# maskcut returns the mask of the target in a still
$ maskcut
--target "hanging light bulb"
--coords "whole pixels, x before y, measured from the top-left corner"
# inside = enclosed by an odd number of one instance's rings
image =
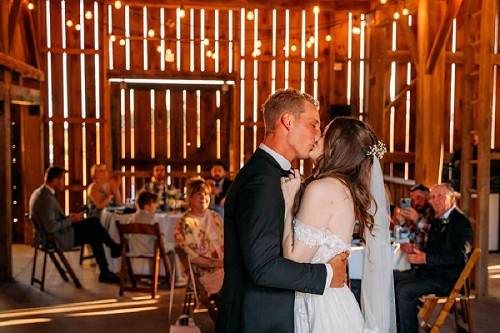
[[[117,41],[116,40],[116,36],[114,35],[110,35],[110,40],[113,42]]]
[[[124,39],[120,39],[119,44],[122,46],[126,45],[125,44],[125,40]]]
[[[314,36],[310,36],[309,39],[309,41],[312,45],[315,41],[315,37]]]
[[[400,13],[397,11],[395,11],[394,14],[394,19],[398,20],[400,17]]]
[[[387,0],[380,0],[381,5],[382,4],[386,4],[387,2]]]
[[[72,27],[73,26],[73,22],[70,18],[69,20],[67,20],[66,24],[68,27]]]
[[[255,43],[257,47],[258,48],[262,47],[262,42],[259,38],[259,41],[258,39],[256,43]]]
[[[154,37],[155,35],[155,31],[153,29],[149,29],[148,32],[148,36],[150,37]]]
[[[34,5],[31,1],[30,3],[28,3],[27,7],[29,10],[33,10],[34,9]]]
[[[121,1],[117,0],[116,2],[115,0],[114,7],[117,9],[121,9],[122,5]]]
[[[309,41],[307,41],[306,44],[307,48],[311,48],[312,47],[312,43]]]
[[[93,15],[91,11],[89,9],[87,12],[86,10],[85,17],[85,18],[89,20],[92,19]]]
[[[294,52],[298,49],[297,48],[295,44],[292,44],[291,47],[291,51]]]
[[[161,53],[162,49],[161,45],[160,47],[159,45],[156,50],[157,50],[158,53]]]
[[[80,31],[81,29],[81,25],[80,24],[76,24],[75,26],[75,30]]]
[[[359,26],[353,26],[352,31],[353,34],[358,35],[361,33],[361,30]]]
[[[246,18],[250,21],[254,20],[254,12],[251,10],[250,9],[247,13]]]
[[[165,61],[169,63],[170,63],[174,62],[175,58],[174,54],[172,53],[171,49],[167,49],[165,55]]]
[[[170,48],[169,47],[166,51],[166,54],[172,54],[172,52]]]
[[[184,9],[182,5],[179,11],[179,16],[180,18],[184,18],[186,14],[185,10]]]
[[[216,58],[216,53],[212,53],[212,57],[211,58],[215,60]]]
[[[205,46],[206,44],[206,46],[209,45],[210,42],[208,38],[205,38],[203,42]]]
[[[402,13],[405,17],[406,16],[409,14],[409,11],[405,6],[402,11]]]
[[[319,14],[320,10],[319,6],[314,6],[313,9],[313,13],[315,14]]]
[[[326,41],[331,41],[332,38],[331,35],[328,35],[325,37]]]
[[[207,50],[206,55],[206,56],[210,58],[212,55],[212,51],[211,50]]]

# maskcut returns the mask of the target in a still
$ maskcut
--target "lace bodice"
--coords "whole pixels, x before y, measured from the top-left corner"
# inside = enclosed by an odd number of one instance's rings
[[[315,247],[319,247],[310,263],[327,263],[331,258],[340,253],[345,251],[350,250],[350,245],[341,240],[337,235],[326,230],[319,230],[302,223],[294,217],[293,221],[294,237],[312,248]]]

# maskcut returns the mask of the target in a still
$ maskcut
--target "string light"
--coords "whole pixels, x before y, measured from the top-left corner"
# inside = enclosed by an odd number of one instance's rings
[[[116,2],[115,0],[114,7],[117,9],[121,9],[122,5],[121,1],[117,0]]]
[[[162,47],[160,46],[157,47],[157,52],[161,53]]]
[[[73,26],[73,22],[70,18],[69,20],[67,20],[66,24],[68,27],[72,27]]]
[[[155,31],[153,29],[149,29],[148,32],[148,36],[152,38],[153,37],[155,36]]]
[[[124,39],[120,39],[119,44],[122,46],[126,45],[125,44],[125,40]]]
[[[167,49],[165,55],[165,61],[169,63],[170,63],[174,62],[175,58],[174,54],[172,53],[171,49]]]
[[[75,26],[75,30],[80,31],[81,29],[81,25],[80,24],[76,24]]]
[[[257,48],[263,47],[262,46],[262,41],[261,40],[257,40],[256,44]]]
[[[352,29],[352,33],[356,35],[359,35],[361,32],[361,30],[359,26],[353,26]]]
[[[85,18],[89,20],[92,19],[93,15],[91,11],[89,9],[87,12],[86,10],[85,17]]]
[[[398,20],[400,17],[400,13],[397,11],[395,11],[394,14],[394,19]]]
[[[250,21],[254,20],[254,14],[252,10],[249,10],[247,13],[246,18]]]
[[[294,52],[298,49],[297,48],[295,44],[292,44],[291,47],[291,51]]]
[[[30,2],[31,3],[28,3],[27,7],[29,10],[33,10],[34,8],[34,4]]]
[[[206,45],[209,45],[210,42],[208,38],[205,38],[203,42],[205,46]]]
[[[328,35],[325,37],[326,41],[331,41],[332,38],[331,35]]]
[[[211,50],[207,50],[206,55],[207,57],[211,57],[212,55],[212,51]]]
[[[319,6],[314,6],[313,8],[313,12],[314,14],[318,14],[320,13],[320,9]]]
[[[182,5],[179,11],[179,17],[181,18],[185,18],[186,13],[184,9],[183,10],[183,6]]]
[[[380,0],[381,5],[382,4],[386,4],[387,2],[387,0]]]
[[[312,45],[315,41],[315,37],[314,36],[310,36],[309,39],[309,41]]]
[[[309,41],[307,41],[306,44],[307,48],[311,48],[312,47],[312,43]]]
[[[402,11],[402,13],[405,17],[406,16],[409,14],[409,11],[405,6]]]
[[[110,35],[110,40],[113,42],[117,41],[116,40],[116,36],[114,35]]]

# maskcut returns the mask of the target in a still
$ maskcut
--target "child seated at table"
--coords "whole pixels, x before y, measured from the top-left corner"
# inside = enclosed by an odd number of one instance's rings
[[[158,196],[154,193],[147,191],[141,191],[137,196],[136,203],[138,210],[132,217],[130,223],[140,223],[152,225],[156,223],[155,218],[155,214],[158,204]],[[136,254],[150,254],[154,252],[154,249],[156,237],[151,235],[130,235],[129,242],[130,252]],[[182,286],[186,284],[182,269],[180,266],[180,262],[174,251],[175,243],[167,241],[162,232],[163,245],[165,250],[170,256],[170,263],[175,256],[176,274],[176,286]]]

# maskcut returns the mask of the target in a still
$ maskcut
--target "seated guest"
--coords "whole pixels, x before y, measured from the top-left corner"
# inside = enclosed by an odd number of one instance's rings
[[[119,282],[119,278],[113,273],[109,271],[102,244],[106,244],[111,250],[111,255],[115,258],[120,257],[121,253],[121,245],[114,242],[103,227],[102,227],[98,218],[91,218],[83,219],[83,213],[73,214],[65,216],[55,196],[55,193],[64,190],[64,176],[65,170],[56,166],[46,169],[44,180],[44,184],[34,191],[29,199],[30,214],[32,218],[37,220],[44,225],[47,231],[54,234],[57,248],[63,251],[67,251],[73,247],[85,244],[90,244],[94,255],[100,270],[99,282],[106,282],[115,283]],[[34,239],[33,245],[38,246],[44,237],[37,230]]]
[[[100,218],[102,210],[106,207],[118,205],[122,204],[122,200],[119,188],[120,183],[116,179],[108,180],[109,175],[105,164],[94,164],[90,170],[90,174],[93,181],[88,188],[88,217],[95,217]]]
[[[232,181],[226,177],[226,172],[224,164],[221,162],[215,162],[211,169],[211,176],[214,181],[215,179],[215,192],[214,190],[215,198],[215,205],[224,205],[225,198],[227,194],[232,183]]]
[[[397,221],[402,225],[403,225],[409,222],[410,233],[409,237],[411,242],[414,242],[416,247],[420,250],[424,249],[430,227],[431,218],[433,217],[434,212],[429,202],[430,191],[427,187],[421,184],[418,184],[411,187],[410,191],[411,207],[404,208],[400,209],[396,216]],[[402,247],[403,251],[408,252],[408,251],[412,252],[412,248],[408,248]]]
[[[136,199],[136,204],[139,209],[132,217],[130,223],[140,223],[152,225],[156,223],[154,214],[157,208],[157,195],[148,191],[140,191]],[[150,254],[154,252],[154,249],[156,237],[148,235],[130,235],[129,244],[130,252],[136,254]],[[171,254],[171,257],[174,257],[176,268],[176,278],[175,286],[184,286],[186,282],[181,268],[179,259],[173,254],[175,244],[167,241],[163,234],[162,236],[163,245],[166,252]]]
[[[165,209],[163,205],[168,202],[168,197],[172,196],[173,192],[177,189],[171,185],[167,184],[167,176],[165,166],[163,163],[158,163],[154,165],[153,170],[151,181],[145,184],[141,189],[157,194],[159,198],[159,205],[164,209]]]
[[[178,221],[174,229],[174,236],[176,245],[182,247],[187,254],[190,261],[199,268],[200,276],[200,280],[209,295],[216,295],[221,289],[224,275],[223,264],[224,247],[223,226],[223,218],[217,213],[208,209],[210,202],[210,196],[211,190],[209,185],[202,179],[196,179],[189,182],[188,189],[188,210]]]
[[[437,184],[432,187],[430,194],[430,203],[435,211],[436,218],[432,222],[424,252],[416,247],[412,248],[414,253],[407,255],[411,264],[424,265],[418,269],[414,268],[406,271],[395,271],[394,276],[395,290],[397,307],[399,311],[399,325],[401,333],[418,332],[417,307],[417,299],[423,295],[432,294],[443,296],[449,294],[466,263],[468,254],[470,253],[473,240],[473,233],[471,225],[467,217],[456,207],[453,187],[449,184]]]

